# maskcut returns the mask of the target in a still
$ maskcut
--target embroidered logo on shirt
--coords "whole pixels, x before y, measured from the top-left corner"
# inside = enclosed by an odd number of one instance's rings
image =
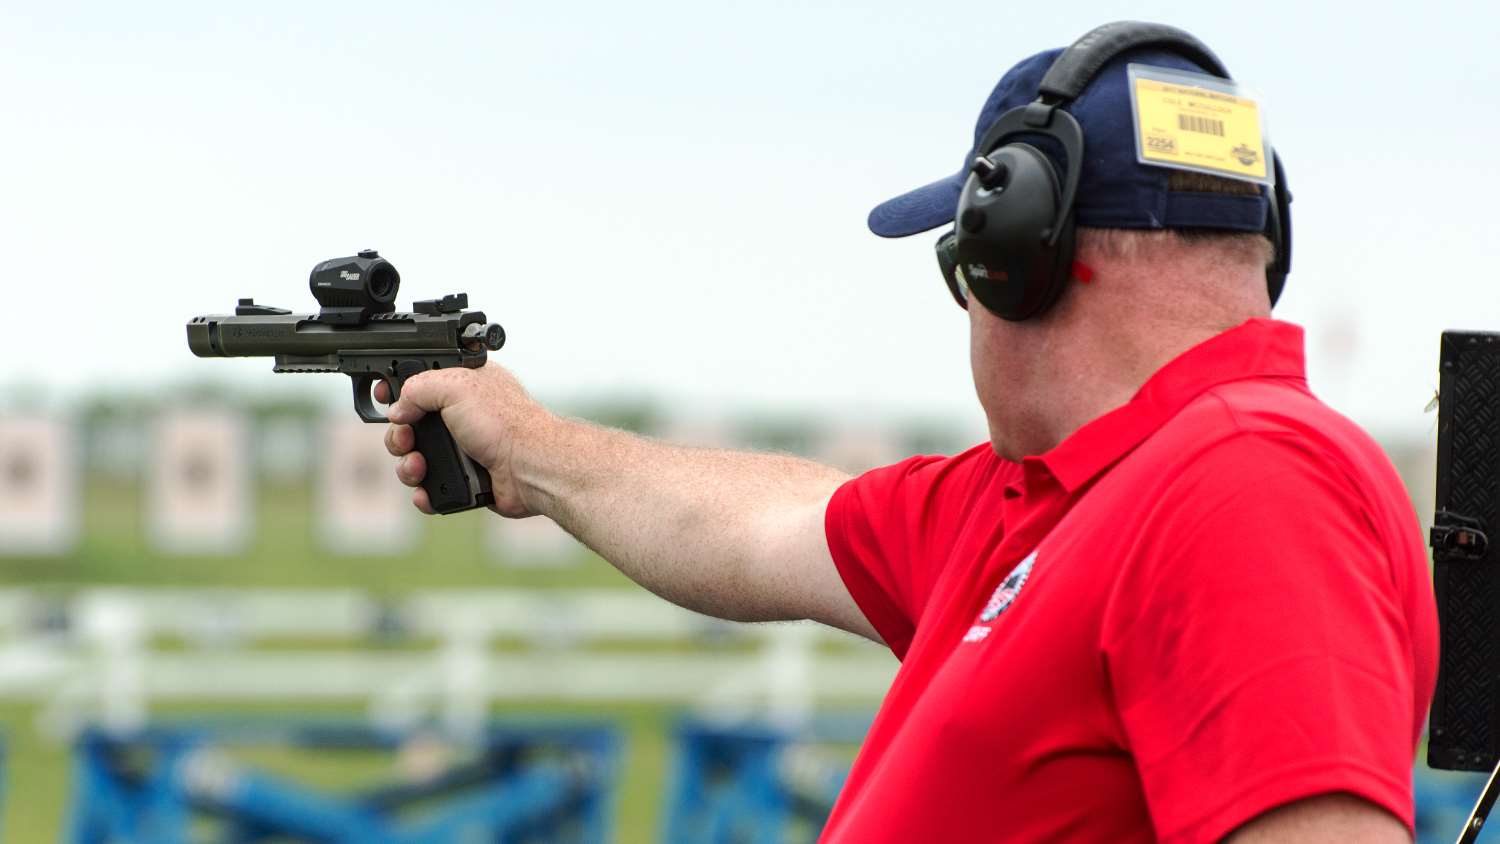
[[[1037,552],[1033,551],[1007,575],[992,595],[980,615],[979,622],[986,624],[994,620],[1012,604],[1025,584],[1036,560]]]
[[[991,628],[983,626],[975,625],[970,628],[963,637],[962,641],[966,643],[979,642],[986,638],[991,631]]]

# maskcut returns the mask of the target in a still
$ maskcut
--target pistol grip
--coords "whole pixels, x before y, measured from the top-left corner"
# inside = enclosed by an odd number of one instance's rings
[[[490,476],[485,468],[460,450],[439,412],[432,412],[421,417],[414,425],[416,448],[425,458],[427,470],[421,485],[427,492],[432,509],[438,514],[447,514],[490,505],[493,501]]]

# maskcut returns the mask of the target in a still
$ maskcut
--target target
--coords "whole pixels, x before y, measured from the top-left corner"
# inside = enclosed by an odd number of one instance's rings
[[[0,555],[34,554],[49,555],[65,553],[73,548],[77,538],[79,504],[73,431],[69,425],[48,417],[0,416]]]
[[[252,518],[248,441],[242,419],[225,411],[181,410],[164,413],[156,422],[147,464],[147,518],[149,535],[156,546],[169,553],[196,554],[229,554],[241,551],[250,534]]]
[[[385,449],[383,439],[387,427],[340,416],[328,419],[323,425],[318,450],[318,532],[320,539],[329,550],[344,554],[396,554],[410,552],[419,537],[419,515],[411,503],[411,490],[400,483],[395,475],[396,460]]]

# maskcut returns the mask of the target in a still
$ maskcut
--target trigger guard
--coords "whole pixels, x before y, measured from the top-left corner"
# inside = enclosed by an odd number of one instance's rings
[[[394,381],[373,373],[363,373],[351,376],[353,389],[355,410],[361,420],[367,423],[384,423],[390,420],[375,407],[372,397],[372,391],[376,381],[385,381],[391,392],[391,402],[396,401],[399,396],[399,387]]]

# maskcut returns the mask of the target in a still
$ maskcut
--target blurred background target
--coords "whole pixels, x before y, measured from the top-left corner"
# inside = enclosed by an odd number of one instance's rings
[[[77,447],[72,426],[60,419],[47,415],[18,415],[0,415],[0,554],[22,554],[55,555],[70,551],[77,539],[80,510],[77,471]]]
[[[410,490],[395,481],[393,462],[383,445],[386,426],[363,423],[350,415],[331,415],[322,423],[317,453],[317,522],[321,540],[331,552],[347,554],[399,554],[408,552],[419,537],[418,513],[410,504]]]
[[[153,543],[168,553],[229,555],[241,550],[249,538],[254,516],[250,492],[250,465],[249,442],[241,415],[219,409],[179,409],[165,413],[156,419],[146,468],[148,525]]]

